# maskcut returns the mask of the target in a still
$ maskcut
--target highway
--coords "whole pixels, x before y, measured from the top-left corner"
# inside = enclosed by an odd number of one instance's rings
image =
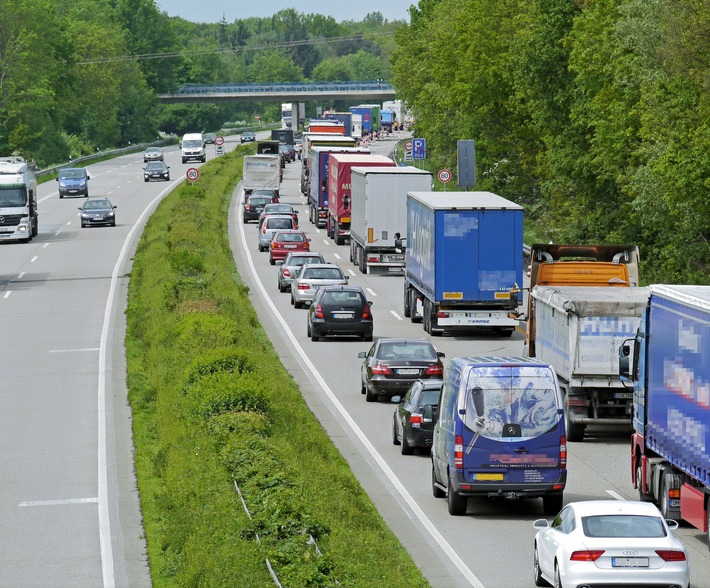
[[[141,153],[91,165],[91,195],[107,195],[117,206],[117,227],[80,228],[77,208],[83,199],[58,199],[54,181],[39,186],[40,235],[29,244],[0,243],[0,324],[3,329],[0,406],[0,466],[3,476],[0,506],[0,586],[150,586],[150,580],[132,463],[131,425],[125,379],[124,312],[133,251],[149,213],[194,164],[182,165],[175,146],[166,150],[172,182],[143,183]],[[422,453],[405,458],[391,442],[392,403],[366,403],[360,392],[358,352],[366,350],[370,344],[347,339],[312,342],[306,337],[306,311],[294,309],[276,287],[276,269],[257,248],[256,224],[242,225],[236,192],[230,215],[230,238],[239,272],[250,289],[254,305],[283,362],[300,385],[305,398],[351,466],[382,515],[434,587],[476,586],[507,587],[532,586],[532,521],[543,516],[540,500],[517,502],[471,499],[466,517],[448,516],[445,500],[432,498],[429,455]],[[398,276],[361,275],[349,261],[347,246],[337,246],[308,222],[307,210],[298,187],[299,161],[286,166],[282,202],[295,204],[314,248],[342,266],[374,303],[375,336],[425,337],[421,324],[412,324],[402,316],[402,279]],[[633,499],[637,496],[630,483],[628,437],[593,429],[583,443],[569,445],[569,479],[565,501],[599,498]],[[478,337],[434,337],[432,342],[448,356],[522,353],[523,335],[517,332],[509,339]],[[678,530],[690,552],[693,587],[710,587],[710,556],[701,532],[684,526]],[[375,144],[374,151],[388,152],[395,143],[390,140]],[[213,146],[208,146],[208,161],[214,154]]]

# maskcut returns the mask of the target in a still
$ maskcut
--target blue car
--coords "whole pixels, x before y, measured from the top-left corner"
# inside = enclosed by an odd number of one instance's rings
[[[90,176],[86,168],[63,168],[59,170],[57,180],[59,186],[58,190],[60,199],[66,196],[79,196],[87,198],[89,196],[88,183]]]

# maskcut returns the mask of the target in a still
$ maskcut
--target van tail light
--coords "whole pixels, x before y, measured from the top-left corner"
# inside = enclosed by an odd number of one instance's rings
[[[584,561],[593,562],[597,560],[604,552],[604,550],[583,550],[571,552],[570,561]]]
[[[390,369],[387,365],[383,365],[378,363],[376,363],[371,366],[372,374],[375,375],[391,375]]]
[[[454,468],[459,470],[463,469],[463,437],[459,435],[455,436],[454,455]]]
[[[371,317],[370,308],[368,303],[363,310],[362,315],[362,319],[370,319]]]
[[[324,317],[323,311],[321,306],[320,304],[316,304],[314,308],[314,315],[316,318],[323,319]]]
[[[675,550],[656,550],[656,552],[665,562],[669,562],[686,561],[686,555],[683,551]]]
[[[427,368],[426,373],[428,375],[442,375],[443,373],[443,367],[440,365],[432,365]]]
[[[566,436],[562,436],[560,439],[560,464],[561,468],[566,468],[567,458]]]

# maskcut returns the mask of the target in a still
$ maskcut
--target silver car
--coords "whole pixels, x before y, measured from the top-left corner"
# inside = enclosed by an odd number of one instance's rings
[[[300,251],[298,252],[292,252],[288,253],[282,264],[279,267],[277,282],[277,286],[280,292],[290,291],[292,282],[300,267],[306,264],[313,264],[326,263],[324,256],[320,253],[314,252],[306,252]]]
[[[346,285],[349,277],[344,274],[340,267],[334,264],[325,263],[327,264],[306,264],[301,267],[293,280],[291,290],[291,303],[296,308],[300,308],[306,303],[312,302],[319,287],[324,286]]]
[[[269,215],[262,220],[259,225],[258,236],[258,248],[260,252],[268,250],[272,238],[275,232],[279,230],[290,229],[297,229],[297,224],[291,215]]]
[[[145,163],[153,161],[164,161],[164,154],[162,149],[158,147],[149,147],[144,151],[143,158]]]

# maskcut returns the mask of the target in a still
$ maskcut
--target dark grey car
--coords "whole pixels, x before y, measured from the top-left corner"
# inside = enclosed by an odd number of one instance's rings
[[[432,444],[434,424],[436,419],[443,380],[417,380],[409,388],[406,394],[394,412],[393,416],[392,435],[393,444],[400,445],[402,455],[412,454],[415,448],[421,448],[430,449]]]
[[[86,200],[81,208],[79,207],[81,223],[82,228],[93,225],[105,225],[116,226],[115,210],[117,206],[113,205],[106,197],[93,197]]]

